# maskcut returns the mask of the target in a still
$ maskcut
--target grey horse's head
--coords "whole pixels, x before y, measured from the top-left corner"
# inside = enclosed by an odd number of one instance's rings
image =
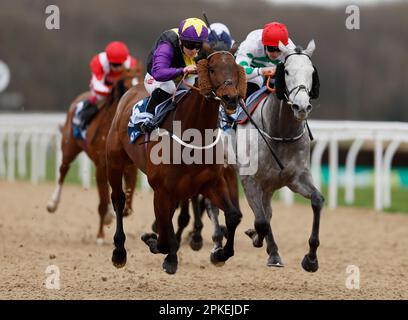
[[[308,115],[312,110],[312,105],[310,101],[311,98],[310,93],[312,91],[314,67],[310,59],[316,47],[314,40],[311,40],[305,50],[302,50],[299,46],[295,49],[289,49],[280,42],[279,44],[279,48],[285,60],[284,66],[285,78],[285,82],[287,90],[287,99],[293,110],[295,118],[300,121],[307,119]]]

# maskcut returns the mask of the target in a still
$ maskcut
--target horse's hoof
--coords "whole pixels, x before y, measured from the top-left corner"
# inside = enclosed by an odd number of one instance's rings
[[[47,204],[47,208],[46,206],[48,212],[50,213],[54,213],[57,209],[57,205],[54,201],[50,200]]]
[[[174,260],[174,258],[170,258],[166,257],[162,265],[164,271],[168,274],[175,274],[177,270],[178,263],[177,260],[177,256]]]
[[[190,242],[190,246],[192,250],[197,251],[198,251],[202,248],[203,244],[203,242],[204,241],[200,240],[197,241],[193,239],[195,238],[191,238]]]
[[[133,210],[130,208],[125,208],[123,212],[123,216],[126,217],[127,217],[133,214]]]
[[[155,254],[160,253],[160,252],[157,246],[157,235],[154,233],[146,233],[142,235],[141,239],[149,248],[152,254],[153,253]]]
[[[317,271],[319,267],[317,258],[313,259],[310,258],[308,254],[306,254],[303,259],[301,264],[302,264],[303,269],[308,272],[315,272]]]
[[[263,245],[263,241],[260,241],[257,233],[255,229],[249,229],[245,231],[245,234],[250,238],[251,238],[253,246],[257,248],[261,248]]]
[[[220,267],[224,265],[227,259],[225,256],[223,248],[217,248],[217,249],[212,251],[210,256],[210,260],[212,264],[218,267]]]
[[[103,224],[106,225],[110,225],[115,217],[115,214],[113,212],[109,211],[105,214],[103,221]]]
[[[100,237],[99,236],[96,240],[96,244],[99,246],[102,246],[104,243],[104,238]]]
[[[149,239],[153,239],[157,240],[158,239],[157,234],[153,233],[146,233],[141,236],[141,240],[146,243],[146,241],[151,240]]]
[[[126,264],[127,258],[127,254],[125,249],[121,250],[119,249],[114,249],[112,256],[112,261],[113,265],[117,268],[121,268],[125,266]]]
[[[279,255],[272,255],[268,257],[267,266],[269,267],[284,267],[284,265]]]

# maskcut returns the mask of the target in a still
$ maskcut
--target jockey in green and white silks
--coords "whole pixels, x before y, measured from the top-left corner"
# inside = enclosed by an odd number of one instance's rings
[[[256,91],[264,85],[266,77],[274,74],[276,66],[281,60],[281,54],[278,47],[279,42],[281,42],[289,48],[294,50],[295,46],[294,43],[289,38],[287,29],[285,25],[277,22],[273,22],[265,25],[263,29],[258,29],[249,33],[244,41],[239,46],[236,56],[236,62],[242,66],[243,66],[246,72],[248,84],[247,97]]]

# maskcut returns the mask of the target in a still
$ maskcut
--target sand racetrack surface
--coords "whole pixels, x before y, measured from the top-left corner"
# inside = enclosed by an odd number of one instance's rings
[[[266,267],[267,255],[264,248],[253,248],[244,231],[253,226],[253,215],[245,199],[240,202],[244,217],[237,230],[235,254],[223,267],[215,267],[210,263],[209,254],[212,247],[211,238],[211,226],[208,216],[204,217],[204,246],[199,252],[192,251],[185,236],[179,252],[179,267],[176,275],[168,275],[160,268],[165,255],[153,255],[139,237],[145,232],[149,232],[153,218],[152,193],[136,193],[133,202],[135,214],[125,219],[125,230],[127,237],[128,263],[123,269],[116,269],[111,262],[112,246],[115,222],[106,229],[106,245],[97,246],[95,240],[98,222],[96,189],[85,190],[78,186],[65,186],[59,209],[52,215],[45,210],[47,201],[54,189],[52,184],[31,185],[25,182],[8,183],[0,180],[0,299],[408,299],[408,214],[381,214],[365,209],[338,209],[334,211],[324,209],[321,222],[321,245],[318,251],[320,269],[314,274],[305,272],[299,265],[308,248],[308,238],[311,230],[312,216],[311,208],[307,206],[286,207],[278,203],[274,205],[273,227],[280,254],[286,266],[282,268]],[[60,290],[52,290],[45,287],[47,275],[46,268],[50,265],[58,266],[60,273]],[[358,266],[360,274],[360,289],[347,289],[346,284],[348,264]]]

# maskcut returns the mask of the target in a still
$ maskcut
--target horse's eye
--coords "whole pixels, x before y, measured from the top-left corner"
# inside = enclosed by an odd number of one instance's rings
[[[213,69],[209,69],[210,74],[214,74],[214,70]]]
[[[285,69],[286,76],[287,75],[289,75],[289,73],[287,69]]]

